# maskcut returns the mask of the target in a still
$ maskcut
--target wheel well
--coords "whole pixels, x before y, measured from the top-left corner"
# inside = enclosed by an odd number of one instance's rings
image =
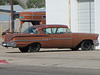
[[[29,43],[28,47],[33,44],[39,44],[41,49],[41,44],[37,42],[35,42],[30,44]]]
[[[93,40],[87,39],[86,39],[82,41],[76,46],[79,47],[80,47],[82,43],[82,42],[86,41],[90,41],[92,44],[93,46]]]

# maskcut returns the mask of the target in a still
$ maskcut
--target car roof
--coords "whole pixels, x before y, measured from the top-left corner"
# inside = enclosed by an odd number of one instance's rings
[[[49,27],[56,28],[56,27],[59,28],[68,28],[68,26],[66,25],[60,25],[56,24],[58,25],[53,24],[51,25],[38,25],[32,26],[38,29],[49,28]]]

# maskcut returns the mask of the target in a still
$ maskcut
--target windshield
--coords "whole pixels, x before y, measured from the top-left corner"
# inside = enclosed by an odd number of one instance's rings
[[[39,34],[38,30],[37,29],[33,27],[30,27],[26,29],[23,33],[28,33],[35,34]]]

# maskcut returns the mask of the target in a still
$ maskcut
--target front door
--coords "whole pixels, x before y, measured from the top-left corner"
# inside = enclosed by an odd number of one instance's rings
[[[53,47],[58,48],[67,48],[72,47],[72,34],[70,32],[68,35],[67,31],[67,28],[52,28],[53,36]]]
[[[42,40],[41,44],[42,42],[42,47],[45,48],[52,48],[53,45],[52,44],[53,39],[52,41],[53,36],[51,30],[51,28],[46,28],[41,31],[44,33],[44,37],[42,37],[43,42]]]

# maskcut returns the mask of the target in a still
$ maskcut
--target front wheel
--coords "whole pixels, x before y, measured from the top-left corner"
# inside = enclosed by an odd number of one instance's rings
[[[29,47],[30,52],[39,52],[40,48],[40,44],[36,43],[35,44],[31,44]]]
[[[79,47],[73,47],[75,48],[69,48],[73,51],[78,51]]]
[[[29,49],[26,47],[22,47],[24,48],[20,48],[18,49],[22,52],[28,52]]]
[[[92,48],[92,42],[90,41],[83,41],[81,45],[81,49],[84,50],[91,50]]]

